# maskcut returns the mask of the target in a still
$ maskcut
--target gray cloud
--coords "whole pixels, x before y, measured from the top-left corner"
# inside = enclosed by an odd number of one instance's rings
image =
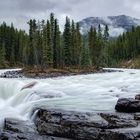
[[[1,1],[0,6],[1,11],[0,14],[0,22],[5,21],[10,24],[12,21],[18,28],[27,29],[28,27],[27,22],[30,18],[43,19],[47,19],[49,15],[50,11],[55,13],[57,18],[58,18],[61,25],[63,24],[65,20],[65,16],[67,15],[77,21],[90,16],[106,16],[124,14],[138,18],[140,18],[139,16],[140,8],[140,1],[138,0],[3,0],[5,1]]]

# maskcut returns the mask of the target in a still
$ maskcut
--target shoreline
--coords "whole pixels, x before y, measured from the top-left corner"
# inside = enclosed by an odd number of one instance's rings
[[[25,70],[23,69],[24,70],[19,70],[7,71],[0,75],[0,78],[30,78],[39,79],[54,78],[60,77],[71,76],[85,75],[92,74],[106,73],[117,72],[123,72],[122,70],[118,70],[106,69],[94,70],[96,69],[90,69],[84,70],[86,69],[81,70],[77,69],[71,70],[55,69],[53,69],[45,71],[42,72],[42,71]]]
[[[107,113],[86,113],[88,112],[83,113],[76,111],[68,111],[60,109],[49,109],[45,107],[37,107],[39,108],[35,108],[32,112],[31,117],[34,116],[33,123],[30,122],[30,120],[26,121],[18,119],[10,118],[5,118],[4,125],[2,132],[3,132],[0,136],[0,138],[11,138],[15,139],[21,137],[25,139],[30,140],[31,138],[36,140],[38,139],[42,140],[46,139],[51,140],[76,140],[74,139],[81,140],[101,140],[99,139],[106,140],[134,140],[139,139],[139,118],[139,114],[134,113],[128,114],[128,113],[124,115],[124,113],[113,112]]]

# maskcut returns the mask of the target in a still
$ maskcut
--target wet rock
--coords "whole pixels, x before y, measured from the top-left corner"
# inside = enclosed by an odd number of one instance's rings
[[[134,116],[135,120],[140,120],[140,113],[135,113]]]
[[[27,133],[34,133],[36,128],[35,127],[33,124],[27,121],[17,120],[19,119],[6,118],[4,124],[4,129],[10,131],[20,133],[24,133],[22,132]]]
[[[109,92],[115,92],[113,90],[109,90]]]
[[[122,114],[118,113],[102,113],[100,114],[102,117],[103,118],[108,122],[108,128],[125,128],[129,127],[128,128],[132,127],[136,127],[138,124],[134,119],[134,115],[130,114],[124,114],[120,113]]]
[[[31,70],[28,71],[24,70],[11,71],[8,71],[4,73],[1,76],[0,74],[0,78],[21,78],[25,77],[30,78],[42,79],[47,78],[59,77],[66,76],[83,75],[97,73],[103,73],[118,72],[123,72],[123,71],[115,69],[114,70],[112,69],[103,69],[101,68],[99,69],[95,70],[97,69],[83,70],[77,70],[79,71],[73,70],[74,71],[68,70],[58,70],[57,72],[57,70],[45,72],[41,72],[41,71],[36,72],[33,70],[29,71]]]
[[[36,126],[38,131],[40,134],[56,136],[63,137],[80,140],[129,140],[129,137],[135,132],[131,131],[130,133],[127,131],[123,131],[125,133],[122,133],[122,131],[115,131],[116,130],[132,128],[132,129],[138,126],[137,122],[134,118],[134,114],[110,113],[101,113],[99,114],[87,113],[69,112],[61,110],[53,110],[39,109],[34,120]],[[139,131],[135,133],[138,135]],[[125,138],[127,139],[122,139]]]
[[[115,107],[115,109],[119,112],[124,112],[129,113],[136,112],[140,112],[140,100],[138,100],[131,98],[123,98],[119,99]]]
[[[132,75],[137,74],[135,73],[129,73]]]
[[[23,78],[24,77],[21,71],[20,70],[18,71],[8,71],[0,75],[0,78]]]
[[[22,140],[20,139],[25,140],[67,140],[69,139],[55,137],[44,135],[39,135],[37,131],[36,132],[36,127],[32,123],[28,121],[24,121],[15,119],[14,119],[9,118],[5,119],[4,127],[2,131],[1,129],[0,138],[2,140]]]
[[[140,94],[137,94],[135,97],[136,100],[140,100]]]
[[[100,135],[99,140],[139,140],[140,138],[140,130],[138,129],[134,130],[130,129],[113,129],[109,130],[106,130],[106,132],[102,132]]]
[[[15,119],[7,118],[5,119],[4,126],[3,130],[1,130],[0,135],[0,139],[9,140],[22,140],[20,139],[27,140],[139,140],[140,138],[140,133],[139,124],[138,126],[139,121],[136,120],[136,115],[139,116],[139,113],[132,114],[124,113],[98,113],[100,114],[92,113],[81,113],[77,112],[52,109],[47,109],[41,108],[35,109],[31,115],[35,115],[33,120],[34,124],[28,121],[24,121]]]
[[[98,139],[101,128],[107,128],[108,124],[108,122],[100,117],[99,115],[95,114],[84,113],[72,112],[68,112],[60,110],[49,110],[39,109],[39,110],[36,117],[34,121],[38,131],[40,134],[44,134],[49,135],[63,137],[75,139],[87,140],[90,139],[94,140]]]

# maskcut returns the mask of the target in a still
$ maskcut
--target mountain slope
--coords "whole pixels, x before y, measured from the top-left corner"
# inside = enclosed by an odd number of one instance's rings
[[[129,16],[123,15],[118,15],[120,16],[116,16],[100,17],[92,17],[86,18],[79,22],[81,29],[82,34],[86,34],[89,30],[91,26],[96,27],[94,28],[98,28],[99,23],[100,24],[102,28],[103,29],[105,25],[108,25],[109,26],[109,30],[110,36],[115,37],[121,34],[126,31],[129,31],[132,27],[133,26],[139,26],[140,24],[140,19],[137,19]]]

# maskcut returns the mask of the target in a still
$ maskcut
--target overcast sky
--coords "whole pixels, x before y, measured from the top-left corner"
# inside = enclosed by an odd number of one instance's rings
[[[24,29],[27,29],[28,25],[27,26],[27,22],[30,18],[43,19],[47,19],[50,12],[54,12],[59,20],[59,21],[62,26],[65,20],[65,16],[68,15],[68,16],[76,21],[78,21],[84,18],[94,16],[104,16],[117,15],[124,14],[138,18],[140,18],[140,0],[1,0],[0,3],[0,22],[5,21],[10,24],[12,21],[16,27]]]

